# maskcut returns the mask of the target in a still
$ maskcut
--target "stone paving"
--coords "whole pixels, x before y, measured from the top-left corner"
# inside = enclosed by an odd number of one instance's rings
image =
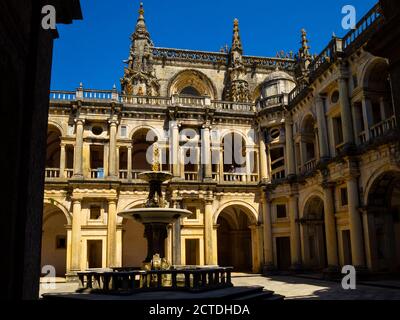
[[[347,291],[342,288],[340,283],[329,282],[315,279],[308,279],[289,276],[275,276],[266,278],[259,275],[239,274],[234,274],[232,280],[235,286],[252,286],[256,285],[263,286],[269,290],[275,291],[275,293],[285,296],[287,300],[400,300],[400,289],[391,289],[387,288],[363,285],[358,285],[356,290]],[[40,295],[50,292],[55,293],[68,293],[73,292],[78,288],[78,284],[74,283],[64,283],[58,278],[55,289],[46,289],[44,282],[41,285]]]

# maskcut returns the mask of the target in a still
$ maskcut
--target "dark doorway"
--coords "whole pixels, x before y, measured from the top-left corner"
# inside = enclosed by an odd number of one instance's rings
[[[191,266],[196,266],[200,264],[199,249],[199,239],[186,239],[185,243],[185,247],[186,265]]]
[[[100,240],[88,240],[87,243],[87,255],[88,267],[89,269],[98,268],[102,268],[102,241]]]
[[[277,257],[278,265],[278,270],[283,271],[287,271],[290,269],[291,263],[291,254],[290,237],[277,237],[276,240]]]
[[[343,260],[344,265],[352,265],[351,245],[351,243],[350,230],[345,230],[343,231],[342,232],[343,251],[343,252],[344,262]]]

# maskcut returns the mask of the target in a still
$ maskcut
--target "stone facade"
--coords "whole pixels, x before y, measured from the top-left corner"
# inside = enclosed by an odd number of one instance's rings
[[[333,38],[321,55],[311,56],[306,31],[301,31],[302,45],[298,54],[280,54],[275,58],[244,56],[239,31],[239,22],[235,20],[231,49],[215,53],[154,47],[145,24],[143,7],[141,7],[129,57],[121,83],[123,92],[88,90],[81,85],[75,92],[52,92],[50,105],[43,238],[55,242],[53,246],[43,245],[42,264],[53,264],[63,258],[64,267],[56,271],[61,275],[91,268],[129,266],[140,266],[146,254],[142,225],[118,217],[117,212],[144,205],[147,186],[137,178],[137,173],[152,168],[146,159],[146,151],[152,143],[146,140],[152,134],[161,149],[162,170],[173,172],[174,179],[163,187],[169,206],[190,209],[194,215],[170,226],[167,243],[167,259],[178,265],[233,265],[238,270],[253,272],[302,269],[336,271],[346,263],[372,271],[399,271],[400,260],[400,148],[386,60],[372,55],[364,50],[365,45],[382,23],[378,8],[374,7],[359,23],[357,37],[354,30],[343,38]],[[227,137],[242,140],[244,163],[224,164]],[[181,162],[189,154],[206,162],[185,164]]]

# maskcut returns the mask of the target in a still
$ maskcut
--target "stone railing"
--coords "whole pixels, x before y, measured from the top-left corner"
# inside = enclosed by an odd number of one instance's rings
[[[68,91],[51,91],[50,96],[50,100],[59,101],[72,101],[76,100],[76,92]]]
[[[206,268],[202,269],[183,270],[153,271],[130,271],[108,272],[79,272],[78,276],[81,288],[77,291],[90,291],[94,293],[113,294],[122,294],[146,291],[168,290],[173,291],[203,291],[213,289],[219,289],[232,287],[231,276],[233,268]]]
[[[276,95],[268,97],[259,101],[258,105],[258,109],[261,110],[270,108],[278,106],[282,106],[287,105],[288,101],[288,95],[286,94],[279,94],[281,95]]]
[[[171,99],[166,97],[155,97],[137,96],[121,95],[120,98],[120,102],[122,103],[136,105],[147,105],[162,106],[166,106],[171,105]]]
[[[371,32],[376,32],[379,27],[383,24],[383,17],[380,11],[380,5],[376,4],[367,14],[363,16],[361,20],[357,23],[356,28],[345,35],[343,39],[343,48],[346,52],[350,50],[354,47],[358,46],[364,42]]]
[[[242,184],[249,183],[257,183],[259,179],[258,178],[258,174],[235,173],[234,173],[224,173],[223,176],[223,182],[226,183]]]
[[[229,61],[229,56],[227,53],[215,52],[211,52],[188,50],[168,48],[153,48],[153,55],[156,60],[166,60],[185,61],[212,64],[228,65]],[[295,69],[295,60],[288,58],[273,58],[265,57],[243,56],[243,62],[245,66],[253,68],[259,68],[274,69],[279,68],[287,71],[291,71]]]
[[[45,171],[45,178],[53,179],[54,178],[60,178],[60,169],[58,168],[46,168]]]
[[[202,106],[211,105],[211,101],[209,97],[188,96],[186,95],[175,95],[171,98],[173,106],[174,105],[193,106]]]
[[[371,139],[377,138],[384,135],[387,132],[396,128],[396,121],[395,116],[380,122],[370,127],[370,131]]]
[[[185,181],[199,181],[199,173],[197,172],[185,172],[184,174],[185,178]]]
[[[308,161],[304,164],[303,171],[303,173],[309,173],[315,170],[315,169],[317,165],[317,159],[312,159]]]
[[[212,106],[218,111],[223,111],[244,112],[254,112],[256,111],[256,107],[254,104],[248,103],[229,102],[223,101],[212,101]]]
[[[370,38],[373,33],[377,31],[383,22],[383,18],[380,12],[380,7],[377,3],[357,24],[355,30],[352,30],[342,38],[333,37],[325,49],[316,57],[312,61],[308,68],[310,81],[311,82],[315,81],[325,70],[335,62],[339,54],[343,54],[347,55],[351,54],[352,50],[358,49],[360,47]],[[308,88],[306,86],[294,89],[289,95],[289,103],[291,103]]]

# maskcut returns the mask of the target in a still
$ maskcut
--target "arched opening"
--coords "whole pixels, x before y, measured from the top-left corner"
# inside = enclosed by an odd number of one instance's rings
[[[219,266],[230,266],[234,267],[235,272],[253,272],[253,266],[252,233],[250,229],[250,220],[247,214],[241,207],[231,206],[222,211],[218,217],[217,223],[219,227],[217,231],[218,259]]]
[[[51,178],[60,178],[60,162],[61,146],[60,146],[62,134],[56,127],[50,125],[48,129],[47,136],[46,160],[46,177]]]
[[[246,142],[242,135],[235,133],[229,133],[224,136],[222,141],[223,155],[224,181],[237,182],[245,182],[246,180],[247,169],[246,148]]]
[[[133,220],[124,219],[122,224],[123,228],[122,235],[122,266],[125,267],[141,269],[143,261],[145,260],[147,253],[147,241],[144,237],[144,233],[145,229],[142,224]]]
[[[302,225],[303,231],[304,255],[305,264],[308,268],[319,271],[327,267],[327,255],[324,216],[324,205],[323,200],[319,197],[313,197],[307,201],[304,210],[303,218],[300,220]]]
[[[64,213],[60,209],[53,205],[49,204],[45,204],[44,211],[42,233],[41,265],[41,267],[48,265],[53,266],[56,272],[56,276],[61,277],[65,277],[66,273],[67,253],[67,231],[66,227],[68,223]]]
[[[131,165],[132,171],[132,176],[134,179],[137,178],[138,173],[151,170],[153,161],[152,145],[158,141],[157,135],[150,129],[144,128],[135,132],[132,138],[132,161]],[[167,158],[165,154],[166,150],[161,148],[159,144],[160,152],[160,164],[164,166],[164,167],[160,169],[166,169],[166,160]],[[124,156],[123,151],[121,156],[125,157]],[[127,159],[129,154],[126,154]],[[122,163],[124,158],[123,158],[121,159]]]
[[[368,231],[371,250],[371,260],[372,268],[377,271],[390,272],[400,272],[400,172],[386,172],[376,179],[371,188],[368,194],[368,200],[367,213],[369,230]]]
[[[216,95],[216,90],[211,80],[204,74],[198,71],[194,70],[186,70],[179,73],[174,77],[170,83],[168,91],[170,95],[177,95],[202,96],[207,96],[213,99],[217,99]]]
[[[201,96],[200,92],[195,88],[191,86],[189,86],[185,87],[185,88],[181,90],[180,95],[195,96]]]
[[[310,171],[314,169],[316,164],[317,153],[316,142],[316,134],[315,130],[316,126],[316,123],[313,117],[310,115],[304,119],[302,126],[301,135],[301,148],[300,152],[302,157],[303,169],[302,171],[305,173]]]
[[[392,101],[390,79],[387,60],[377,58],[367,67],[362,84],[365,91],[364,101],[361,101],[354,103],[356,118],[362,118],[362,107],[364,102],[365,113],[368,117],[364,120],[365,125],[360,125],[356,122],[356,128],[359,136],[362,135],[362,141],[365,142],[365,132],[364,132],[366,125],[369,127],[369,135],[371,139],[376,138],[384,134],[395,127],[395,123],[394,110]],[[361,114],[358,117],[357,114]]]

